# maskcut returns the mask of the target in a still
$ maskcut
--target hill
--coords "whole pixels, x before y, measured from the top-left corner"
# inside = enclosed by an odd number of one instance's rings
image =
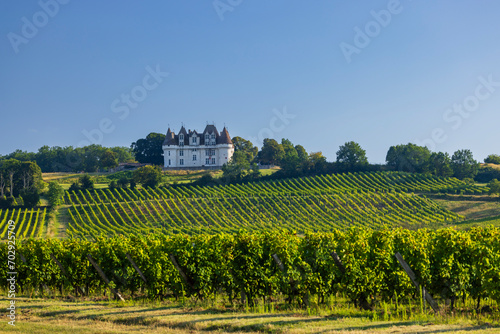
[[[311,231],[328,231],[356,226],[376,229],[399,226],[410,228],[446,226],[461,221],[464,217],[448,210],[422,195],[422,193],[458,193],[479,194],[485,192],[485,188],[467,184],[455,178],[444,178],[397,172],[375,172],[305,177],[290,179],[212,186],[161,187],[156,189],[100,189],[93,191],[67,192],[65,198],[66,221],[68,234],[84,238],[94,238],[101,234],[107,235],[157,232],[169,235],[181,233],[192,234],[214,234],[223,232],[234,233],[240,230],[265,230],[281,228],[300,233]]]

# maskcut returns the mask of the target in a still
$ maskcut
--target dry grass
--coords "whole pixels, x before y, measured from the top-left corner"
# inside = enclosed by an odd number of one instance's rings
[[[370,311],[333,309],[327,314],[308,316],[306,311],[284,311],[269,313],[238,312],[233,310],[193,308],[183,308],[170,303],[150,303],[128,302],[124,303],[110,302],[49,300],[37,299],[17,299],[17,318],[15,329],[5,323],[0,332],[41,333],[183,333],[213,332],[220,333],[368,333],[437,333],[442,332],[465,333],[498,333],[500,329],[497,324],[491,324],[482,320],[454,317],[436,320],[433,315],[423,315],[423,319],[399,320],[389,321],[373,320]],[[7,300],[2,300],[2,304],[6,304]]]
[[[490,167],[496,169],[500,169],[500,165],[498,164],[487,163],[483,163],[482,165],[481,163],[481,167]]]
[[[466,228],[489,225],[500,226],[500,201],[490,201],[478,199],[476,200],[457,200],[433,199],[446,209],[466,217],[465,221],[455,224],[460,228]]]

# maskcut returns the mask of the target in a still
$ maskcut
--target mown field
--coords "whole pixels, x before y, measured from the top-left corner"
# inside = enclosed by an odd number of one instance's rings
[[[433,333],[494,334],[500,330],[499,324],[488,314],[458,313],[441,316],[436,316],[428,312],[421,313],[413,307],[413,312],[406,307],[404,317],[402,306],[398,312],[393,307],[375,312],[358,310],[347,306],[340,297],[327,307],[319,309],[303,310],[298,309],[286,310],[276,309],[265,313],[257,308],[251,308],[245,311],[217,306],[209,306],[191,303],[168,303],[99,301],[95,299],[83,300],[22,298],[18,300],[19,306],[16,327],[1,325],[0,333],[35,333],[39,334],[66,333],[70,334],[105,333],[170,333],[177,334],[200,333],[277,333],[281,334],[332,333],[378,333],[382,334]],[[0,299],[1,304],[8,303],[6,299]]]

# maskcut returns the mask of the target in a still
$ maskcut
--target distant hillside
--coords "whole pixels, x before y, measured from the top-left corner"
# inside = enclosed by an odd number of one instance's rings
[[[482,193],[485,188],[467,184],[455,178],[444,178],[397,172],[376,172],[333,175],[327,175],[229,185],[205,186],[162,187],[155,189],[119,189],[112,191],[108,189],[67,193],[64,199],[68,207],[68,234],[83,238],[93,238],[102,233],[106,235],[159,232],[168,235],[181,233],[192,234],[204,233],[213,234],[224,232],[236,233],[240,230],[269,230],[277,227],[300,233],[311,231],[328,231],[356,226],[377,229],[389,226],[422,227],[437,227],[460,221],[463,217],[445,209],[429,199],[410,193]]]

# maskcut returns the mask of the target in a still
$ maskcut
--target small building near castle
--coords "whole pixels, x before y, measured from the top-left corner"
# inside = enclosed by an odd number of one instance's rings
[[[230,160],[234,152],[234,146],[226,127],[219,133],[214,125],[207,125],[202,133],[199,133],[195,130],[186,130],[183,125],[177,135],[169,127],[162,147],[164,152],[164,165],[165,169],[172,168],[178,169],[183,168],[220,168]]]

